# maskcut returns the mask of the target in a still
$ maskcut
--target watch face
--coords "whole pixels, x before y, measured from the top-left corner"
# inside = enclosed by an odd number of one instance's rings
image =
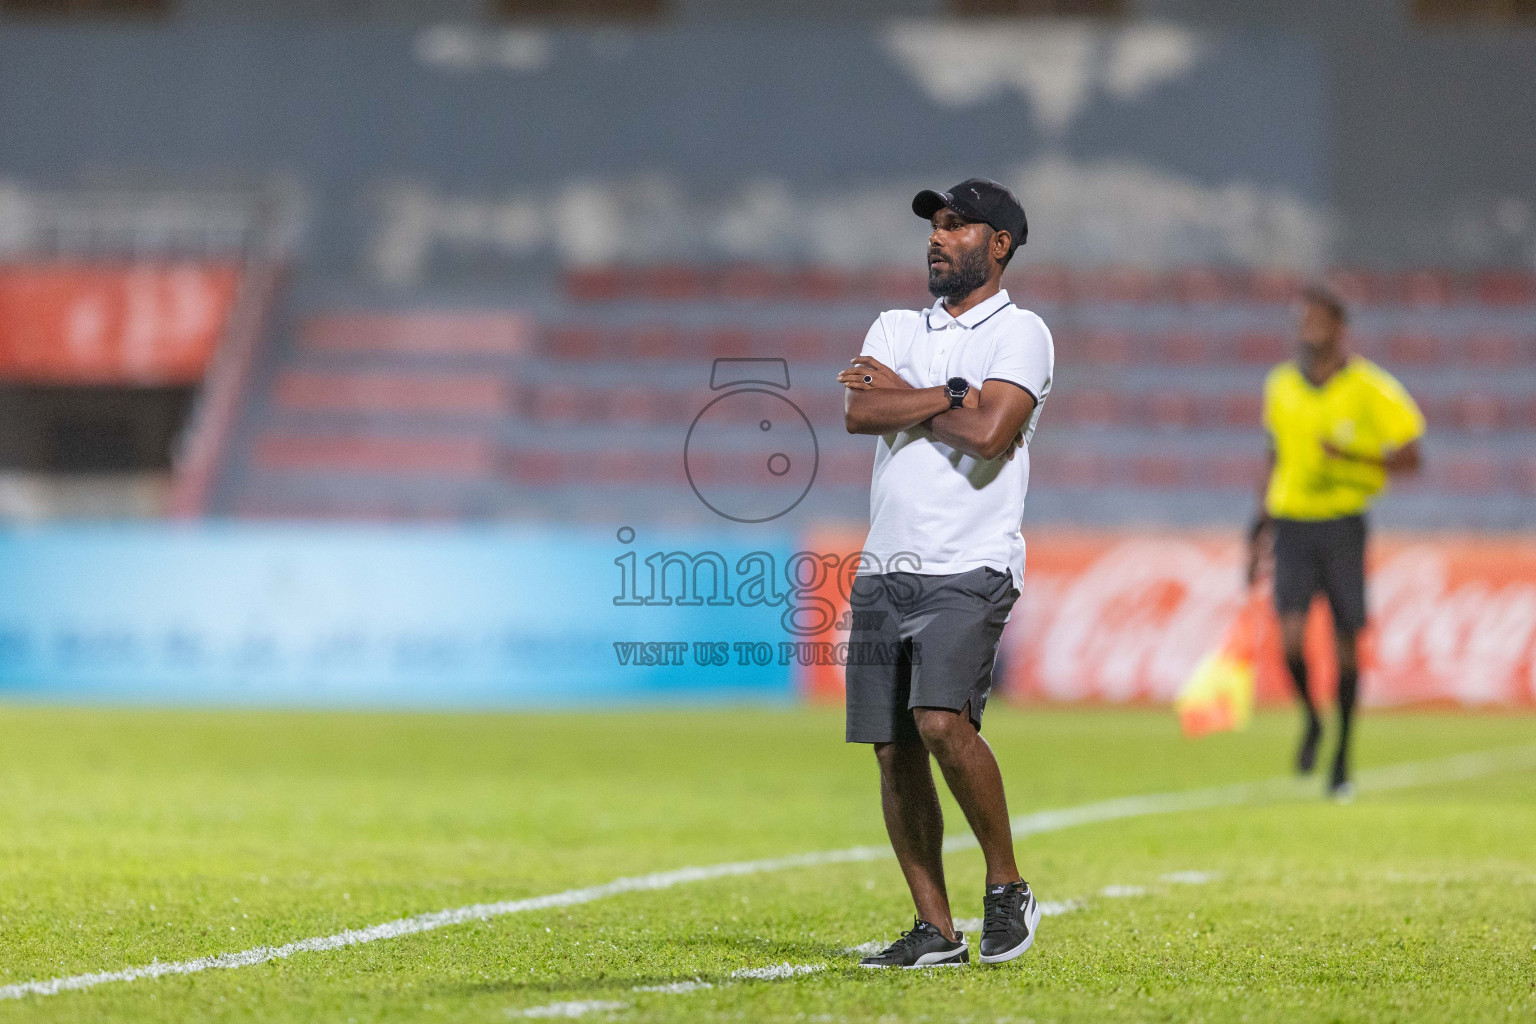
[[[958,377],[953,377],[946,382],[946,386],[949,391],[953,393],[963,393],[968,390],[969,386],[968,382],[964,378]]]

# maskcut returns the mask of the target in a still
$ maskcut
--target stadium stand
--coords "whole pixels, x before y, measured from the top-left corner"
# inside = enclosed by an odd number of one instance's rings
[[[196,188],[143,184],[31,190],[0,187],[0,519],[109,518],[162,515],[177,502],[177,494],[205,476],[212,447],[199,439],[217,424],[217,407],[234,403],[239,383],[203,387],[211,364],[228,362],[242,334],[254,345],[266,329],[262,293],[269,290],[294,222],[281,189],[239,185]]]
[[[699,522],[712,515],[690,492],[688,474],[726,488],[744,481],[740,460],[755,441],[753,423],[741,423],[683,464],[682,447],[690,423],[710,397],[708,364],[719,357],[782,357],[791,365],[793,399],[817,430],[820,464],[808,511],[851,518],[863,515],[872,452],[867,440],[844,435],[834,377],[878,309],[926,303],[921,278],[905,270],[854,271],[820,268],[658,266],[587,269],[565,273],[560,293],[538,309],[462,309],[423,300],[407,309],[351,308],[334,300],[290,303],[257,356],[240,421],[223,456],[210,512],[234,516],[474,521],[505,519],[609,521],[617,508],[637,522]],[[1266,369],[1291,351],[1288,303],[1299,282],[1290,276],[1191,268],[1168,273],[1033,267],[1016,273],[1011,293],[1053,325],[1060,376],[1033,451],[1032,519],[1095,523],[1228,523],[1246,514],[1263,464],[1258,392]],[[1371,273],[1352,271],[1331,275],[1353,303],[1356,348],[1401,374],[1432,424],[1427,472],[1383,507],[1383,517],[1398,526],[1507,528],[1531,524],[1536,482],[1536,282],[1527,274]]]
[[[977,140],[965,164],[1020,189],[1037,230],[1007,283],[1056,333],[1061,374],[1033,448],[1032,519],[1077,523],[1229,524],[1247,518],[1262,450],[1256,398],[1264,370],[1291,347],[1286,303],[1300,282],[1287,268],[1344,265],[1333,279],[1355,307],[1358,347],[1402,376],[1429,414],[1428,473],[1382,506],[1383,525],[1515,527],[1531,524],[1536,206],[1520,159],[1487,159],[1524,135],[1530,41],[1414,28],[1398,4],[1310,5],[1308,15],[1275,20],[1273,3],[1164,2],[1105,23],[887,22],[863,13],[819,21],[812,48],[800,32],[766,32],[710,3],[673,4],[658,24],[565,26],[491,17],[491,7],[364,0],[342,6],[258,0],[171,5],[164,16],[123,30],[84,23],[99,4],[22,4],[78,11],[82,24],[43,24],[1,9],[0,59],[13,82],[0,108],[0,256],[14,261],[211,259],[239,269],[226,329],[172,380],[122,379],[122,387],[176,386],[180,413],[138,464],[161,484],[174,451],[176,515],[397,519],[702,522],[713,517],[688,487],[690,471],[720,487],[751,486],[738,460],[762,439],[743,421],[682,459],[687,430],[708,400],[712,359],[782,357],[819,446],[817,479],[798,511],[854,521],[865,515],[872,442],[843,432],[832,372],[853,353],[876,310],[927,304],[907,205],[913,189],[962,177],[950,147],[917,144],[958,130]],[[1007,30],[965,90],[932,75],[917,30],[948,46]],[[7,469],[27,487],[91,463],[104,475],[122,462],[39,442],[20,445]],[[1063,64],[1043,79],[1012,74],[1018,56],[1040,45]],[[960,6],[928,1],[907,10],[941,17]]]

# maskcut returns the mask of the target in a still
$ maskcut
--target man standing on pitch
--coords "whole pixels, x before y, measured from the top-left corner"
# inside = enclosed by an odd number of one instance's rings
[[[1265,541],[1272,538],[1274,557],[1274,597],[1286,660],[1305,718],[1295,766],[1302,775],[1313,771],[1322,727],[1310,693],[1303,645],[1307,615],[1315,594],[1325,594],[1332,612],[1338,669],[1338,736],[1328,786],[1329,795],[1344,800],[1354,793],[1349,777],[1349,746],[1358,690],[1357,638],[1366,621],[1365,583],[1366,511],[1391,475],[1417,473],[1421,463],[1419,440],[1426,426],[1419,408],[1397,380],[1370,361],[1348,354],[1345,344],[1346,311],[1341,301],[1328,290],[1317,288],[1306,291],[1299,306],[1299,358],[1273,368],[1264,384],[1263,421],[1271,440],[1269,469],[1261,509],[1250,532],[1249,579],[1254,580]]]
[[[1052,381],[1054,354],[1051,335],[1039,317],[1014,305],[999,284],[1003,271],[1028,232],[1024,210],[1008,188],[974,177],[945,192],[921,191],[911,208],[932,225],[927,248],[929,289],[939,300],[927,310],[883,312],[868,332],[861,354],[837,377],[846,389],[845,420],[849,432],[878,435],[871,496],[871,526],[852,593],[846,739],[875,745],[886,829],[918,910],[914,927],[883,951],[862,961],[865,967],[922,967],[968,963],[969,951],[951,916],[942,861],[943,821],[929,757],[937,761],[985,856],[984,926],[978,954],[984,964],[1013,960],[1031,947],[1041,911],[1015,863],[1008,809],[998,764],[979,732],[1000,634],[1021,589],[1025,556],[1021,522],[1029,473],[1028,444]],[[856,649],[900,655],[856,660]]]

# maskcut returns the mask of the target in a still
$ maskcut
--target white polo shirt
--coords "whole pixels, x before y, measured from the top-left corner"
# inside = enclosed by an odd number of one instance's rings
[[[1024,428],[1024,442],[1012,459],[978,460],[939,441],[923,426],[878,437],[871,492],[870,529],[864,548],[868,557],[860,575],[900,570],[930,575],[955,574],[986,566],[1011,573],[1015,586],[1022,588],[1025,554],[1021,525],[1029,477],[1029,443],[1052,385],[1054,350],[1051,334],[1039,316],[1014,305],[1005,290],[956,318],[944,311],[942,300],[927,310],[882,312],[867,334],[861,353],[875,357],[916,388],[937,386],[958,375],[979,388],[986,380],[999,379],[1021,387],[1035,397],[1036,405]]]

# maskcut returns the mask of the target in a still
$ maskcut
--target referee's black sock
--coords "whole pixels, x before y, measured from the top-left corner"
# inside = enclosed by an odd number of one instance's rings
[[[1345,781],[1348,775],[1348,757],[1352,726],[1358,693],[1358,668],[1351,666],[1340,670],[1337,697],[1340,729],[1333,770],[1333,780],[1335,784]]]
[[[1304,656],[1287,657],[1287,664],[1296,693],[1304,708],[1307,716],[1309,731],[1315,731],[1319,726],[1318,714],[1311,698],[1308,683],[1308,669]]]

